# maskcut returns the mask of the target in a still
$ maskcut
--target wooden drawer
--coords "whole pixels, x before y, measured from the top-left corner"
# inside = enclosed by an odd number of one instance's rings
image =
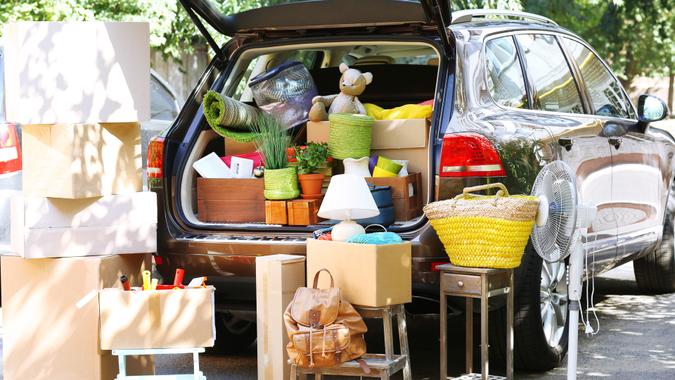
[[[458,295],[473,295],[480,296],[481,292],[481,275],[463,275],[459,274],[443,273],[442,276],[442,284],[444,292]]]
[[[481,293],[481,275],[479,274],[472,275],[466,274],[444,273],[442,275],[442,288],[445,293],[457,295],[466,295],[480,297]],[[503,273],[485,274],[488,278],[488,296],[500,294],[500,291],[495,294],[489,294],[493,291],[509,287],[509,276],[508,272],[501,272]]]

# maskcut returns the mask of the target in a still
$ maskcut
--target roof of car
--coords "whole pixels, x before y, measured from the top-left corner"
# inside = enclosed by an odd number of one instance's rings
[[[558,25],[522,20],[507,20],[489,19],[487,20],[481,20],[452,24],[449,28],[454,31],[473,30],[481,30],[486,34],[490,34],[502,32],[506,32],[527,30],[531,30],[555,32],[560,32],[568,34],[573,34],[573,33]]]

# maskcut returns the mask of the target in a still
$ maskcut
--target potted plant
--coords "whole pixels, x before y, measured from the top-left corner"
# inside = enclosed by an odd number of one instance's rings
[[[291,142],[291,138],[281,124],[275,118],[268,116],[260,118],[252,128],[256,135],[254,142],[258,151],[261,153],[265,167],[264,174],[264,195],[266,199],[273,200],[287,200],[297,198],[299,194],[297,172],[295,167],[289,167],[287,152]]]
[[[297,164],[298,175],[302,192],[301,196],[305,199],[318,199],[322,197],[321,190],[325,175],[318,170],[328,161],[328,147],[326,143],[314,143],[310,142],[305,146],[295,147],[295,157]]]

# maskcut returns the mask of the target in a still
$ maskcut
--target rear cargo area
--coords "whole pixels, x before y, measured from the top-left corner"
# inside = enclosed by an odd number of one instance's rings
[[[320,163],[314,172],[324,175],[320,193],[325,194],[333,175],[361,171],[377,200],[376,191],[383,190],[388,200],[385,204],[378,204],[381,214],[377,221],[386,220],[385,228],[411,226],[422,217],[422,206],[427,203],[430,190],[429,134],[437,83],[439,59],[436,49],[428,44],[387,42],[360,44],[341,42],[323,44],[282,46],[244,51],[238,58],[219,95],[225,100],[226,107],[239,107],[239,111],[257,108],[272,114],[279,111],[260,103],[260,92],[256,87],[258,83],[289,67],[295,67],[310,74],[317,95],[324,97],[339,93],[347,84],[346,66],[361,73],[360,84],[368,77],[372,78],[358,98],[373,119],[369,153],[360,159],[340,159],[332,157]],[[262,154],[254,142],[240,137],[251,131],[245,128],[227,129],[213,128],[205,121],[183,168],[179,204],[189,222],[205,229],[254,226],[271,230],[289,228],[311,231],[332,225],[334,221],[322,219],[316,215],[321,206],[322,196],[305,197],[304,193],[294,199],[278,200],[266,199]],[[325,143],[335,153],[330,121],[308,121],[305,114],[304,119],[287,129],[292,141],[288,150],[288,166],[302,170],[303,160],[296,160],[296,152],[312,145]],[[292,76],[278,89],[282,93],[296,85]],[[220,172],[223,163],[229,171],[226,175]]]

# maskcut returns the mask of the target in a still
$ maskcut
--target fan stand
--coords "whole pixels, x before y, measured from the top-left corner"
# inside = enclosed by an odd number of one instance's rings
[[[569,295],[569,312],[568,353],[567,380],[576,380],[577,376],[578,340],[578,324],[580,309],[580,302],[582,291],[583,266],[584,252],[581,244],[577,242],[570,257],[570,262],[569,283],[568,287]]]

